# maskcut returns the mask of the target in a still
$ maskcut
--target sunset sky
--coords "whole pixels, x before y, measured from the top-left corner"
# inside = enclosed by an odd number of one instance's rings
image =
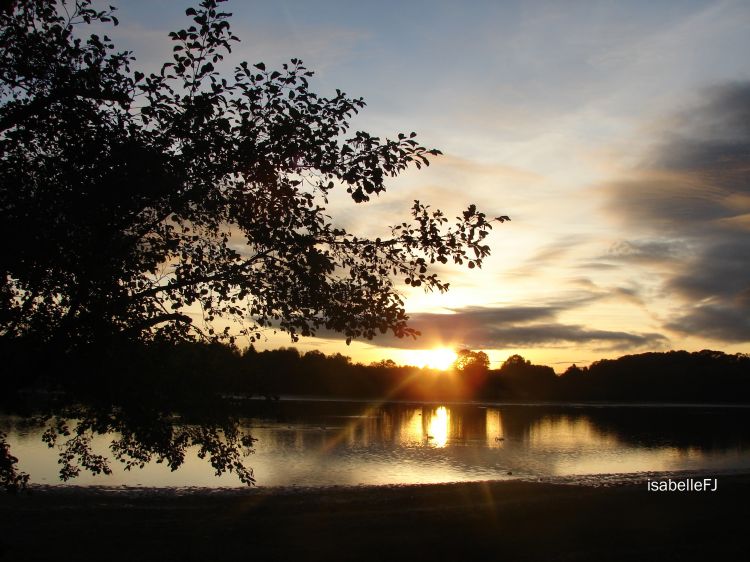
[[[562,372],[568,365],[645,351],[712,348],[732,352],[750,352],[750,56],[750,3],[743,1],[459,2],[229,1],[233,30],[241,39],[229,63],[264,61],[270,69],[296,56],[317,73],[312,88],[327,96],[338,88],[368,103],[353,126],[385,137],[416,130],[422,143],[444,151],[428,169],[404,174],[375,202],[357,206],[344,196],[335,198],[330,212],[340,225],[367,235],[406,218],[413,198],[455,214],[472,202],[489,215],[509,215],[513,222],[497,225],[489,242],[494,252],[481,271],[444,267],[438,272],[452,283],[447,294],[428,294],[403,286],[413,326],[424,333],[418,341],[389,338],[346,346],[342,338],[312,338],[295,345],[302,350],[340,351],[363,363],[390,357],[401,363],[418,363],[421,357],[411,350],[437,347],[466,347],[487,352],[495,367],[514,352]],[[120,26],[109,34],[119,47],[134,51],[139,69],[156,70],[169,54],[168,31],[187,25],[183,13],[189,1],[119,1]],[[290,345],[288,335],[270,336],[261,347]]]

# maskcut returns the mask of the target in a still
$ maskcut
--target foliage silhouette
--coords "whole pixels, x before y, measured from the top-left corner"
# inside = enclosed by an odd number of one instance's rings
[[[560,378],[560,400],[572,396],[580,400],[650,401],[707,403],[716,402],[750,402],[750,356],[742,353],[730,354],[712,350],[703,350],[698,352],[674,351],[663,353],[647,353],[623,356],[617,359],[596,361],[586,368],[571,366]]]
[[[506,359],[494,377],[489,382],[483,393],[487,396],[500,396],[517,400],[554,399],[558,386],[558,378],[552,368],[547,366],[535,365],[518,354],[514,354]]]
[[[252,346],[242,351],[220,343],[185,342],[177,345],[129,343],[110,356],[105,366],[109,377],[80,378],[74,390],[77,395],[124,397],[133,403],[146,394],[162,401],[172,400],[187,404],[198,403],[210,396],[227,395],[276,397],[286,395],[349,398],[391,398],[432,401],[473,399],[494,400],[517,400],[645,402],[750,402],[750,358],[744,354],[726,354],[718,351],[645,353],[598,361],[587,367],[572,366],[559,376],[551,367],[533,364],[519,355],[512,355],[498,369],[488,370],[483,352],[465,351],[460,355],[471,360],[467,369],[442,371],[397,364],[390,359],[364,366],[339,353],[326,355],[318,351],[301,352],[293,347],[259,351]]]
[[[109,448],[114,458],[122,463],[125,469],[142,468],[150,461],[163,463],[174,471],[184,463],[187,447],[198,447],[197,456],[202,459],[207,458],[218,476],[226,472],[234,472],[242,483],[252,485],[255,481],[252,470],[244,465],[243,458],[250,453],[254,440],[250,435],[242,431],[236,421],[228,416],[181,420],[172,413],[135,407],[101,409],[89,406],[76,406],[59,410],[43,419],[47,427],[42,438],[51,447],[59,447],[60,480],[66,481],[78,476],[82,468],[94,474],[111,474],[110,459],[92,451],[92,439],[97,435],[113,435]]]
[[[57,449],[60,481],[68,481],[77,477],[83,471],[95,474],[112,474],[112,459],[122,464],[124,469],[142,468],[150,462],[167,465],[174,472],[184,463],[189,449],[195,449],[194,454],[210,463],[217,476],[227,473],[234,473],[242,484],[251,485],[255,483],[253,471],[245,462],[245,457],[252,453],[255,440],[230,412],[229,404],[215,399],[204,399],[202,403],[172,402],[168,408],[162,399],[151,400],[141,398],[136,400],[121,399],[116,403],[103,399],[72,404],[62,403],[45,405],[40,412],[24,418],[32,426],[45,428],[41,439],[51,448]],[[18,471],[16,458],[11,455],[4,434],[0,433],[0,486],[11,492],[26,488],[30,475]],[[93,444],[96,438],[108,439],[109,454],[100,452]]]
[[[6,441],[7,435],[0,431],[0,488],[4,488],[7,492],[17,492],[20,490],[25,490],[29,481],[29,474],[19,471],[17,467],[18,459],[10,453],[10,447]]]
[[[488,355],[482,351],[472,351],[468,349],[462,349],[457,352],[457,357],[452,367],[454,371],[460,375],[462,386],[466,387],[465,391],[470,396],[475,396],[486,383],[488,375],[490,363]]]
[[[462,349],[457,352],[457,357],[454,363],[453,368],[461,372],[467,373],[473,371],[485,372],[489,370],[490,362],[489,358],[485,352],[481,351],[476,352],[466,349]]]
[[[493,223],[472,204],[452,225],[443,213],[415,200],[409,220],[391,227],[389,237],[362,238],[337,226],[325,210],[332,190],[345,189],[357,204],[385,191],[386,181],[414,165],[419,168],[440,151],[419,145],[413,132],[384,140],[362,131],[350,132],[349,120],[366,104],[337,90],[333,97],[320,96],[310,89],[310,73],[297,58],[276,71],[244,62],[232,70],[219,68],[237,37],[230,32],[229,14],[219,11],[220,0],[204,0],[186,11],[191,25],[170,34],[174,57],[153,75],[131,70],[132,54],[118,51],[108,37],[87,32],[87,24],[119,24],[111,9],[98,11],[90,0],[28,0],[0,13],[0,211],[0,237],[13,241],[2,256],[0,334],[4,338],[23,338],[40,348],[67,351],[108,341],[200,338],[231,341],[240,334],[255,341],[265,329],[284,330],[295,340],[324,328],[355,338],[369,338],[389,330],[399,337],[413,336],[394,277],[429,291],[449,288],[429,268],[436,262],[480,267],[491,250],[485,242]],[[218,317],[244,322],[235,333],[213,327]]]
[[[573,366],[558,377],[549,366],[534,365],[519,355],[510,356],[499,369],[487,371],[475,379],[462,372],[439,372],[383,361],[365,366],[339,354],[327,356],[317,351],[302,354],[292,347],[258,352],[252,346],[241,354],[237,349],[218,343],[185,342],[178,345],[129,343],[109,358],[106,377],[81,378],[73,388],[76,404],[45,406],[48,442],[60,445],[62,475],[71,477],[81,470],[104,471],[109,464],[91,452],[91,438],[111,431],[119,434],[110,447],[114,458],[134,467],[150,459],[163,461],[173,468],[178,467],[191,443],[206,452],[217,470],[233,470],[250,484],[251,473],[242,460],[253,439],[239,429],[236,413],[247,415],[248,395],[275,397],[286,395],[431,402],[448,401],[653,402],[750,403],[750,358],[743,354],[725,354],[717,351],[649,353],[599,361],[586,368]],[[675,415],[670,409],[657,428],[652,428],[630,409],[606,410],[596,418],[604,432],[628,426],[635,439],[658,439],[667,434],[675,442],[695,443],[699,436],[703,447],[723,441],[696,418],[694,428],[684,421],[667,431]],[[27,417],[40,408],[32,403],[21,407],[31,397],[71,399],[69,394],[24,392],[0,395],[3,410]],[[0,435],[0,484],[10,489],[22,488],[29,477],[18,471],[16,461]],[[285,411],[297,404],[306,410],[327,402],[254,401],[252,410]]]

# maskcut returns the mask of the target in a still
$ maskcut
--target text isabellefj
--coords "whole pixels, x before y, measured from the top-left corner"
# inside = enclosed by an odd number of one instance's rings
[[[718,488],[718,478],[710,478],[696,479],[690,478],[679,480],[675,480],[671,479],[655,481],[647,480],[647,491],[666,492],[715,492]]]

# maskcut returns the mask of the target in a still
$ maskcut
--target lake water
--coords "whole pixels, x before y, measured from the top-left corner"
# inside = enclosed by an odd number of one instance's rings
[[[246,403],[239,424],[257,440],[245,463],[253,468],[258,486],[306,486],[427,483],[514,478],[583,481],[607,480],[605,474],[640,475],[645,473],[690,471],[714,474],[750,470],[750,408],[641,406],[531,405],[371,404],[356,402],[282,400],[275,403]],[[75,485],[167,487],[233,487],[242,485],[233,474],[217,477],[208,462],[189,452],[183,465],[175,471],[154,462],[128,472],[112,461],[113,474],[105,476],[85,473],[67,483]],[[12,454],[19,458],[19,468],[29,473],[33,484],[59,484],[57,450],[42,443],[42,428],[27,423],[22,417],[0,416],[0,430],[7,433]],[[97,435],[92,442],[94,450],[106,455],[113,436]]]

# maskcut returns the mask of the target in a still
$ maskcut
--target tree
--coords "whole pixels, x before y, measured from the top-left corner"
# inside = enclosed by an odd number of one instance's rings
[[[17,468],[18,459],[10,453],[10,448],[6,440],[6,434],[0,431],[0,488],[10,492],[17,492],[18,490],[25,489],[28,484],[29,479],[29,475],[23,472],[19,472]]]
[[[350,132],[349,121],[366,103],[337,90],[334,97],[319,96],[309,88],[310,73],[297,58],[273,71],[261,63],[220,70],[220,62],[238,38],[231,33],[228,13],[219,11],[220,0],[204,0],[185,14],[193,20],[187,28],[169,34],[174,56],[155,74],[131,71],[132,54],[118,51],[107,36],[87,32],[87,24],[119,24],[112,10],[95,10],[90,0],[27,0],[0,12],[0,233],[7,249],[0,260],[0,336],[66,350],[108,341],[189,338],[230,339],[241,333],[254,342],[268,327],[288,332],[294,340],[326,327],[350,338],[368,338],[391,330],[397,337],[413,336],[395,278],[428,291],[449,289],[430,269],[437,262],[480,267],[490,251],[485,239],[493,223],[472,204],[452,225],[442,212],[415,200],[409,220],[392,226],[388,238],[364,238],[337,226],[325,209],[334,189],[345,189],[357,205],[385,191],[385,182],[413,164],[419,168],[441,152],[419,145],[413,133],[383,140],[362,131]],[[238,334],[214,329],[218,317],[244,322]]]
[[[503,363],[500,370],[509,372],[514,371],[523,370],[523,368],[531,365],[530,361],[525,359],[521,355],[515,354],[508,357]]]
[[[462,383],[466,389],[470,396],[474,397],[479,393],[481,388],[485,385],[488,375],[490,360],[486,353],[482,351],[475,352],[468,349],[462,349],[457,352],[457,357],[453,365],[453,369],[460,374]]]
[[[113,407],[107,404],[69,405],[55,404],[41,416],[23,419],[32,428],[44,428],[42,439],[49,447],[57,449],[60,481],[75,479],[83,470],[95,474],[112,474],[111,458],[94,449],[92,442],[99,436],[109,441],[108,448],[112,459],[119,462],[125,470],[140,468],[151,462],[165,465],[173,471],[179,468],[193,449],[198,458],[208,460],[217,476],[231,472],[243,483],[251,487],[255,482],[253,470],[245,464],[246,457],[251,454],[255,440],[235,416],[229,414],[225,402],[212,402],[180,408],[179,413],[172,409],[164,409],[164,402],[145,400],[140,395],[136,400]],[[0,488],[10,492],[27,489],[30,475],[17,469],[18,459],[12,455],[4,433],[0,431]]]
[[[453,366],[456,371],[467,373],[485,373],[489,370],[490,362],[488,355],[482,351],[475,352],[467,349],[462,349],[457,352],[457,357]]]
[[[506,359],[499,370],[499,387],[506,397],[525,399],[555,399],[558,379],[552,367],[533,364],[518,354],[514,354]]]
[[[233,472],[241,482],[249,486],[255,483],[253,470],[244,464],[244,458],[250,454],[255,440],[240,425],[237,419],[218,411],[201,413],[200,417],[182,418],[153,408],[151,403],[114,408],[100,408],[88,406],[63,407],[40,420],[46,427],[42,439],[48,446],[59,450],[60,479],[64,482],[77,477],[83,469],[95,474],[112,474],[110,459],[95,452],[90,444],[96,435],[111,437],[108,447],[113,456],[125,469],[142,468],[151,461],[167,466],[173,471],[182,466],[188,449],[196,448],[198,457],[209,461],[217,476]]]

